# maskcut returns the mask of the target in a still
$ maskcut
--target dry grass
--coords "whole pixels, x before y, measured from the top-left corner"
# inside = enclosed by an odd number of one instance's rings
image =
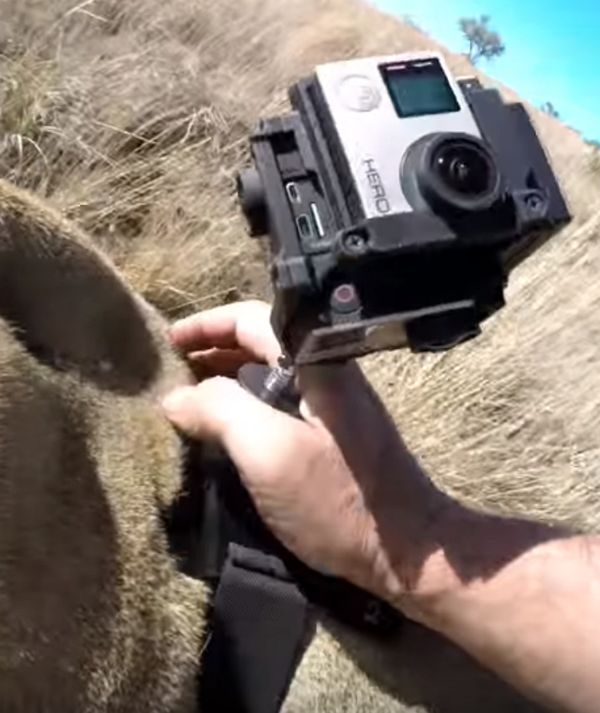
[[[260,251],[245,238],[232,189],[235,171],[246,159],[246,136],[260,115],[285,110],[287,85],[319,62],[344,57],[436,46],[431,39],[355,0],[287,0],[87,0],[0,0],[3,23],[0,30],[0,168],[14,181],[47,196],[98,238],[135,287],[171,316],[242,296],[268,294]],[[447,488],[483,506],[516,510],[589,528],[600,526],[600,282],[600,178],[594,171],[593,150],[559,122],[532,109],[533,117],[561,176],[577,222],[517,273],[511,287],[509,307],[487,325],[484,337],[443,357],[379,356],[369,361],[368,370],[404,429],[408,439]],[[463,57],[448,56],[459,73],[474,72]]]

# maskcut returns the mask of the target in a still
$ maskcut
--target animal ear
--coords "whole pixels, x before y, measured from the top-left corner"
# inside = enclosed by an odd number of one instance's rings
[[[148,307],[127,288],[112,267],[88,241],[57,214],[39,204],[34,197],[0,180],[0,317],[9,323],[15,335],[32,356],[53,369],[73,372],[105,389],[132,395],[146,390],[157,379],[161,364],[156,340],[149,327]]]

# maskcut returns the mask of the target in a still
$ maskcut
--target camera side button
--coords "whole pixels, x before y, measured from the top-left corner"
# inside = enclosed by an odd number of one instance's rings
[[[339,93],[341,100],[345,107],[353,111],[362,112],[368,112],[376,109],[380,106],[382,99],[381,93],[375,84],[369,77],[361,75],[351,75],[344,78],[339,85]]]

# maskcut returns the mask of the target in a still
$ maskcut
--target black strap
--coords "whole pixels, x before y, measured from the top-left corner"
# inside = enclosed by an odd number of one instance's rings
[[[231,462],[218,452],[198,452],[190,448],[190,474],[185,493],[165,517],[171,550],[185,574],[212,583],[215,593],[200,669],[199,692],[199,710],[203,713],[279,713],[300,660],[313,635],[317,609],[322,609],[338,620],[382,639],[395,634],[402,621],[400,616],[385,603],[343,581],[314,572],[285,549],[267,529],[260,519]],[[193,477],[194,472],[201,472],[204,477]]]
[[[307,601],[290,577],[283,563],[277,557],[231,544],[213,604],[212,625],[203,659],[200,686],[200,710],[204,713],[278,713],[285,699],[308,637],[310,615]]]

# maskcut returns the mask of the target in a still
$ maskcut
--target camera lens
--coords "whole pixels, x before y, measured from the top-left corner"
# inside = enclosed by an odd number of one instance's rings
[[[424,135],[410,146],[402,162],[400,175],[403,191],[412,207],[418,210],[431,210],[445,219],[489,212],[501,202],[503,195],[503,179],[496,161],[488,145],[480,137],[460,132],[439,133]]]
[[[433,170],[445,185],[449,189],[466,197],[475,198],[486,195],[493,187],[495,180],[495,170],[490,158],[479,146],[465,142],[450,142],[441,146],[433,155]]]

